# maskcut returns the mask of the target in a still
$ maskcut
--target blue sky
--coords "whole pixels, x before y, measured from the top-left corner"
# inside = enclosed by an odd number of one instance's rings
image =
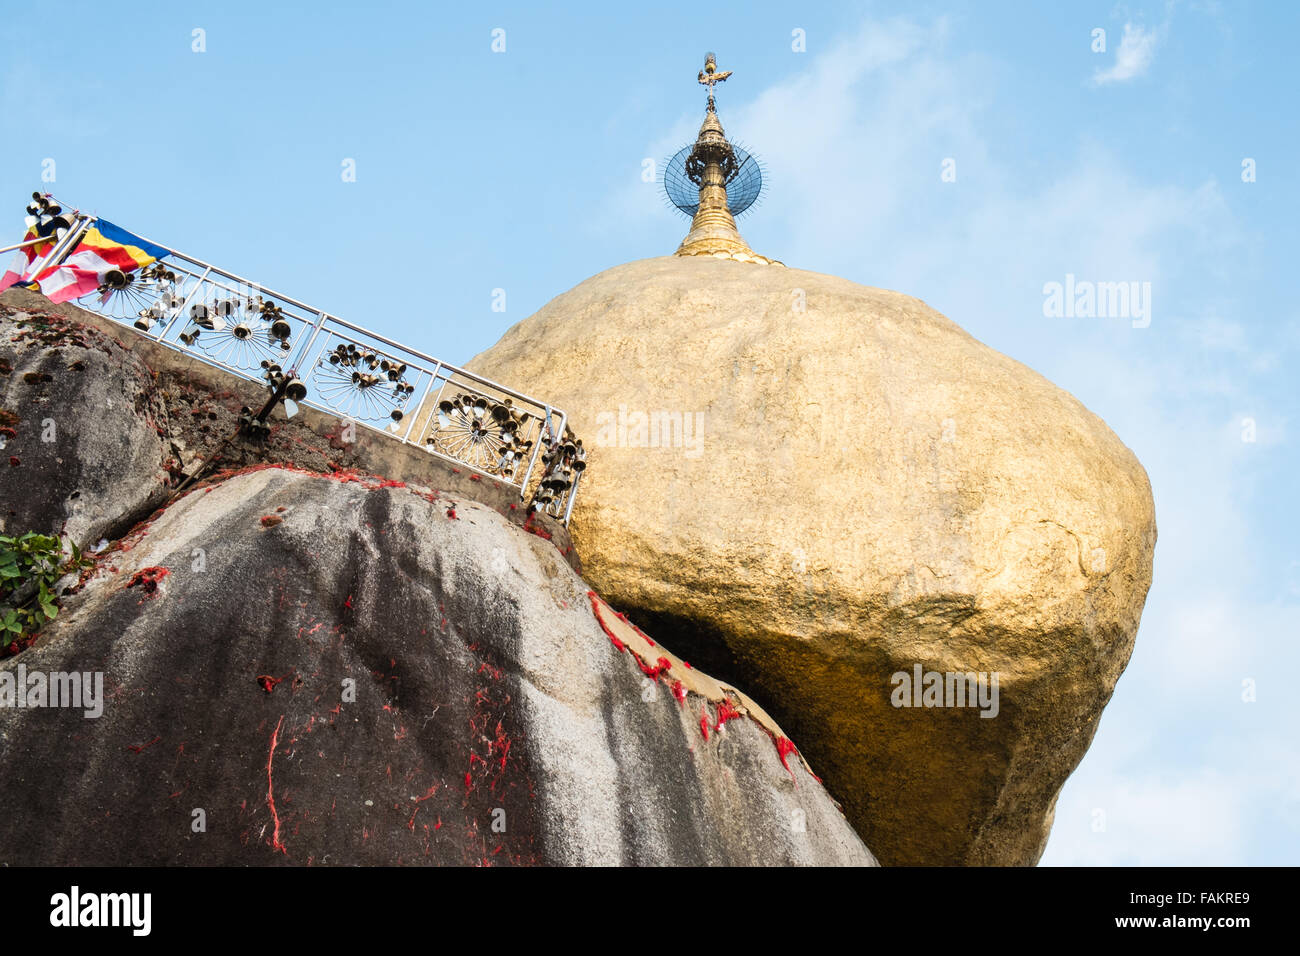
[[[1294,673],[1300,617],[1295,372],[1300,355],[1300,320],[1293,292],[1300,241],[1300,135],[1294,108],[1300,6],[1280,3],[967,3],[567,5],[563,11],[527,5],[224,3],[110,5],[72,2],[8,3],[0,32],[0,96],[9,121],[0,172],[17,240],[26,193],[42,187],[122,225],[453,362],[464,362],[556,294],[618,262],[671,253],[687,228],[641,177],[643,158],[662,159],[694,136],[703,102],[694,77],[706,49],[736,74],[718,92],[722,122],[768,164],[770,192],[740,227],[755,250],[793,265],[910,293],[1076,395],[1135,450],[1152,478],[1160,533],[1153,584],[1134,653],[1088,755],[1063,791],[1044,864],[1295,863],[1300,859],[1300,744],[1286,680]],[[1085,280],[1151,282],[1151,320],[1045,317],[1043,286],[1069,274]],[[506,52],[492,53],[492,29],[505,29]],[[1092,51],[1094,28],[1106,30],[1106,52]],[[496,288],[506,290],[506,312],[491,311]],[[206,53],[192,51],[194,29],[205,30]],[[44,160],[54,159],[55,183],[41,183]],[[343,160],[355,160],[356,182],[342,181]],[[943,160],[955,161],[956,181],[941,181]],[[1244,159],[1255,160],[1256,182],[1242,181]],[[805,31],[806,52],[792,50],[792,31]],[[1242,701],[1243,680],[1255,681],[1255,702]]]

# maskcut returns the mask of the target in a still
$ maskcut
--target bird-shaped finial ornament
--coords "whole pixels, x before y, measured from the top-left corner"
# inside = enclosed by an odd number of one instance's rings
[[[714,97],[716,84],[724,81],[732,75],[732,71],[717,72],[715,54],[709,51],[706,55],[705,67],[698,73],[698,82],[707,86],[709,91],[708,100],[708,110],[712,112],[715,107]]]

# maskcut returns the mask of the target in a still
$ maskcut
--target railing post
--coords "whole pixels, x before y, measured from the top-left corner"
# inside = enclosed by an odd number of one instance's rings
[[[564,515],[562,521],[563,525],[567,528],[569,524],[572,511],[576,500],[576,496],[581,479],[585,469],[576,471],[573,484],[568,493]]]
[[[212,267],[208,265],[194,286],[176,310],[174,314],[155,337],[157,341],[162,341],[178,319],[185,314],[195,295],[203,285],[211,271]]]
[[[409,443],[409,437],[420,412],[423,408],[432,390],[433,386],[437,379],[438,374],[442,366],[440,362],[436,362],[428,383],[411,419],[401,437],[401,441],[405,443]],[[432,409],[429,416],[432,417]]]
[[[327,318],[326,312],[317,312],[317,320],[313,323],[311,333],[306,342],[292,357],[292,361],[287,364],[289,371],[294,374],[298,374],[298,366],[302,359],[309,354]]]
[[[526,497],[528,484],[544,439],[544,434],[550,434],[551,406],[545,406],[546,416],[539,430],[538,439],[534,444],[534,448],[525,473],[520,482],[520,496],[522,501]]]

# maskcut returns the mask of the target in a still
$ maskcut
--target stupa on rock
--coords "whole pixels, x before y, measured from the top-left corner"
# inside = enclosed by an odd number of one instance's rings
[[[1140,462],[1100,418],[1033,370],[987,347],[940,313],[907,295],[778,264],[750,250],[734,219],[753,201],[756,168],[724,132],[712,94],[722,75],[711,60],[699,77],[711,92],[700,135],[664,172],[669,197],[693,221],[676,254],[614,266],[559,295],[469,363],[474,371],[557,402],[589,444],[590,462],[570,527],[590,586],[679,655],[746,690],[789,731],[882,864],[1033,864],[1046,844],[1057,793],[1085,752],[1132,649],[1150,580],[1156,527],[1150,484]],[[898,694],[900,673],[921,684],[934,675],[998,676],[997,706],[970,705],[932,707],[918,696]]]
[[[697,79],[709,89],[706,114],[694,146],[680,152],[670,161],[665,176],[665,185],[672,203],[683,211],[692,213],[691,229],[676,251],[677,256],[705,256],[774,265],[781,263],[755,253],[740,235],[732,210],[744,211],[757,199],[762,183],[756,159],[729,142],[716,110],[715,86],[732,75],[732,71],[718,72],[714,53],[709,53]],[[698,191],[695,197],[690,196],[692,185]]]

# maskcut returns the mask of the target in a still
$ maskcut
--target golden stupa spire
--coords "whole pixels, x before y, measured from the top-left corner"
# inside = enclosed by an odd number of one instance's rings
[[[740,235],[728,203],[727,185],[736,177],[741,162],[726,136],[716,111],[715,86],[732,75],[732,71],[718,72],[714,53],[708,53],[704,69],[699,72],[698,82],[708,87],[707,111],[696,141],[685,163],[685,174],[690,181],[698,186],[699,203],[691,224],[691,229],[676,251],[677,256],[695,256],[702,255],[768,264],[782,264],[755,253]]]

